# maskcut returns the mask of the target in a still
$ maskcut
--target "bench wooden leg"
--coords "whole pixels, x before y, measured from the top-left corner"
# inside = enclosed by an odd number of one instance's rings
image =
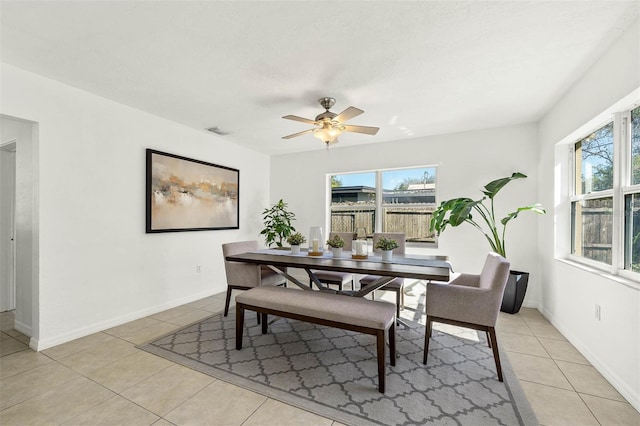
[[[242,349],[242,342],[244,326],[244,305],[240,304],[236,304],[236,349],[238,350]]]
[[[261,316],[262,322],[261,326],[262,330],[262,334],[267,334],[268,322],[268,316],[266,313],[262,313]]]
[[[379,392],[384,394],[385,390],[385,380],[386,376],[385,371],[385,347],[386,349],[385,340],[385,335],[384,330],[377,331],[377,356],[378,366]]]

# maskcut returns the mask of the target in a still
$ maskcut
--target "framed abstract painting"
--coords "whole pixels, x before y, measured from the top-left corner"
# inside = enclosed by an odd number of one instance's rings
[[[234,229],[239,229],[239,170],[163,152],[146,149],[146,233]]]

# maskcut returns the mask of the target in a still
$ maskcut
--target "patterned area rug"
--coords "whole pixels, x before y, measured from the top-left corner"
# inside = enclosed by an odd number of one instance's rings
[[[505,379],[504,383],[498,382],[492,354],[483,335],[476,341],[434,330],[430,345],[429,362],[426,367],[422,364],[424,325],[409,321],[409,328],[398,327],[397,332],[397,349],[399,356],[395,368],[387,364],[386,394],[377,392],[377,368],[375,338],[371,336],[280,318],[270,324],[268,335],[262,335],[254,314],[247,315],[243,349],[235,350],[235,313],[231,312],[226,319],[220,313],[140,347],[145,350],[212,376],[263,394],[267,396],[349,425],[410,425],[414,424],[471,425],[522,425],[539,424],[505,356],[501,356]]]

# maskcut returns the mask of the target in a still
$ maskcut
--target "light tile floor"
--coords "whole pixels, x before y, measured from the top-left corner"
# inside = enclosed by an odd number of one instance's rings
[[[13,312],[0,313],[0,424],[7,425],[198,425],[340,425],[333,421],[230,384],[139,350],[134,346],[223,310],[224,293],[206,298],[36,353],[28,348],[28,338],[13,330]],[[640,415],[536,309],[522,309],[518,315],[500,314],[498,325],[499,342],[505,351],[539,420],[542,425],[640,425]],[[421,298],[412,296],[414,289],[408,288],[406,302],[408,307],[416,308],[414,316],[419,317],[424,308]],[[475,332],[443,325],[440,330],[474,338]],[[411,316],[413,311],[407,308],[404,315]],[[383,298],[393,298],[391,293]]]

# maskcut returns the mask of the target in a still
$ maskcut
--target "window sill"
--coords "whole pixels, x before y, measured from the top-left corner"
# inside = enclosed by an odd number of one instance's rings
[[[637,291],[640,291],[640,282],[635,280],[618,275],[612,274],[612,273],[571,259],[565,258],[556,258],[556,260],[560,262],[597,275],[604,278],[625,286]]]

